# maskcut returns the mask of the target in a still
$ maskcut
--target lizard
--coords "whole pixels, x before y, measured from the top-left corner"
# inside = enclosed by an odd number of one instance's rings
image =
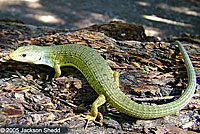
[[[187,105],[193,96],[196,86],[196,75],[191,61],[186,51],[182,45],[179,41],[175,41],[175,44],[178,45],[180,51],[183,57],[187,71],[188,77],[188,81],[187,86],[183,94],[176,100],[165,104],[157,105],[145,105],[137,103],[133,101],[120,90],[119,85],[119,77],[120,73],[112,70],[108,64],[100,54],[96,51],[88,46],[76,44],[57,45],[51,46],[35,46],[37,45],[22,46],[17,49],[9,54],[10,58],[15,61],[24,62],[35,64],[42,64],[47,65],[55,69],[55,73],[54,78],[58,78],[61,74],[61,70],[60,67],[65,66],[72,66],[78,69],[82,73],[89,83],[99,96],[93,103],[89,115],[80,114],[84,117],[81,119],[86,119],[87,121],[85,128],[86,129],[89,121],[93,121],[100,124],[102,123],[95,121],[98,113],[98,108],[106,102],[108,102],[114,107],[121,111],[121,112],[133,117],[143,119],[152,119],[162,117],[175,113],[179,111]]]

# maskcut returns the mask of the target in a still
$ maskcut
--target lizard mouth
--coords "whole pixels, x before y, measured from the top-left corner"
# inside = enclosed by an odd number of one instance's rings
[[[22,62],[26,62],[29,60],[26,58],[26,54],[23,54],[19,55],[14,52],[16,51],[14,51],[9,54],[9,58],[13,60]]]

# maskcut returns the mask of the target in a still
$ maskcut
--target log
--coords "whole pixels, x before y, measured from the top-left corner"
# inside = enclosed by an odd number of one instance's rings
[[[70,30],[64,30],[38,26],[29,25],[11,21],[0,21],[0,76],[1,99],[0,102],[5,108],[3,114],[1,111],[2,118],[9,119],[16,117],[20,118],[22,123],[27,124],[21,119],[32,117],[31,112],[39,114],[38,111],[42,111],[47,114],[41,115],[41,118],[34,122],[29,120],[29,123],[33,125],[43,120],[42,125],[47,121],[49,116],[51,116],[53,120],[62,117],[61,112],[70,112],[71,109],[80,110],[84,102],[86,106],[92,104],[92,100],[97,96],[79,71],[70,67],[62,67],[62,77],[49,84],[45,83],[44,80],[50,81],[55,71],[49,67],[40,65],[33,65],[25,63],[20,63],[9,59],[8,54],[20,46],[29,45],[39,45],[43,46],[63,44],[79,44],[86,45],[94,49],[102,55],[109,64],[113,70],[117,70],[121,72],[120,81],[120,89],[131,98],[137,97],[141,98],[146,97],[159,97],[172,95],[173,96],[180,95],[187,82],[187,75],[183,60],[178,49],[178,47],[173,44],[174,38],[171,38],[160,40],[156,37],[149,37],[145,35],[145,30],[143,26],[138,24],[112,21],[112,22],[106,24],[96,25],[74,31]],[[197,83],[200,84],[200,50],[198,42],[198,36],[189,36],[186,33],[187,39],[186,41],[183,36],[178,37],[182,42],[190,57],[197,74]],[[199,100],[196,96],[190,105],[194,109],[199,108]],[[169,102],[169,99],[152,103],[159,104]],[[49,115],[49,110],[55,112],[56,114]],[[15,111],[15,113],[8,113],[9,109]],[[16,126],[20,122],[13,120]],[[9,99],[9,106],[4,100]],[[153,127],[159,126],[155,121]],[[176,119],[168,121],[174,123]],[[198,94],[200,90],[198,86],[197,93]],[[88,102],[88,96],[92,99]],[[23,112],[29,112],[25,116]],[[113,111],[112,107],[108,112]],[[13,105],[18,105],[18,107],[13,107]],[[35,97],[36,94],[41,97]],[[179,116],[175,118],[184,118]],[[16,91],[15,95],[11,94]],[[173,92],[175,88],[177,92]],[[17,98],[17,102],[13,100]],[[39,103],[43,100],[43,104]],[[134,129],[137,125],[133,127]]]

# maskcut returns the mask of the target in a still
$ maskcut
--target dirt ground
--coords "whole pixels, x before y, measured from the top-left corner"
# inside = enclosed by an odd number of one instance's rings
[[[74,29],[86,27],[95,24],[106,23],[114,19],[121,20],[128,22],[133,22],[141,24],[145,26],[146,34],[151,35],[163,37],[177,36],[184,33],[184,32],[192,34],[200,34],[200,1],[198,0],[125,0],[84,0],[61,0],[57,1],[53,0],[13,0],[9,1],[5,0],[0,0],[0,19],[15,19],[20,20],[27,24],[38,25],[43,26],[47,26],[64,29],[65,28],[70,29]]]

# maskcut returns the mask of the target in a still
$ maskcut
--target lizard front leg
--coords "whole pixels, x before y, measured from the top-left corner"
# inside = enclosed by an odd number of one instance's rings
[[[54,78],[58,78],[61,74],[61,71],[60,66],[61,65],[57,64],[55,66],[54,64],[55,73]]]

